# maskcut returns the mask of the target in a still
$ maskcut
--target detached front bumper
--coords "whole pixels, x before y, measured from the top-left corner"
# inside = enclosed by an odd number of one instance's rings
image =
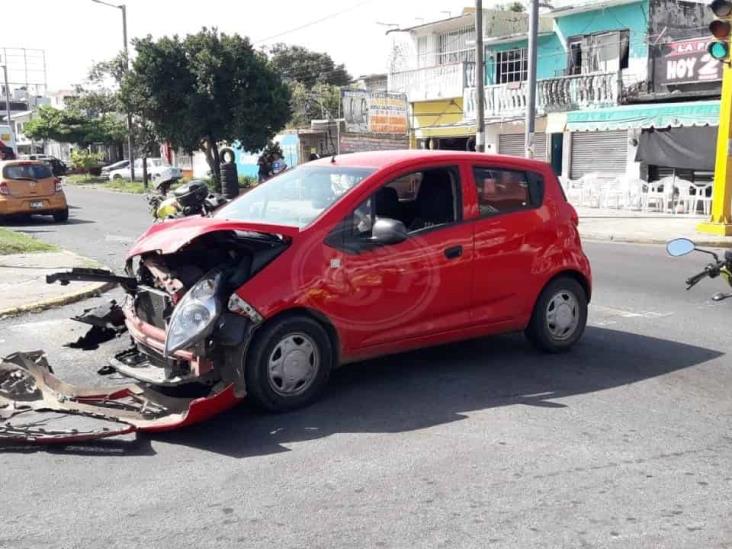
[[[134,384],[103,387],[80,387],[65,383],[54,376],[41,351],[30,353],[16,353],[4,358],[0,363],[0,443],[68,443],[122,435],[137,431],[165,431],[179,428],[206,420],[232,407],[241,400],[236,396],[233,384],[217,383],[205,396],[193,398],[179,398],[167,396],[145,385]]]

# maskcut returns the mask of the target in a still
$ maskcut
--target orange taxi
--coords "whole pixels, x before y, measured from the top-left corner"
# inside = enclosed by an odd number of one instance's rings
[[[52,215],[56,222],[64,222],[68,220],[69,211],[61,180],[53,175],[51,167],[43,161],[23,160],[0,161],[0,216],[24,214],[31,214]]]

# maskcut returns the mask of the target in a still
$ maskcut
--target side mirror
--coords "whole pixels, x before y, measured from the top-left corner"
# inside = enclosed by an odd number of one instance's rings
[[[372,234],[371,241],[379,244],[386,245],[394,244],[402,242],[407,239],[407,230],[405,226],[401,221],[388,218],[380,218],[375,221],[372,230]]]
[[[667,244],[666,249],[668,254],[674,257],[677,257],[689,254],[696,249],[694,242],[686,238],[680,238],[669,241]]]

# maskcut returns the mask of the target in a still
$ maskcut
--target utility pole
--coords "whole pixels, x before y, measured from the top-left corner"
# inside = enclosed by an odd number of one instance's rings
[[[124,4],[117,5],[106,2],[102,0],[92,0],[93,2],[121,10],[122,16],[123,38],[123,46],[126,66],[126,70],[129,71],[129,61],[126,12],[126,5]],[[132,115],[128,111],[127,115],[128,143],[128,153],[130,165],[130,176],[133,182],[135,178],[134,163],[133,141],[132,132]]]
[[[537,52],[539,13],[539,0],[529,0],[529,23],[528,46],[528,68],[527,105],[525,127],[525,156],[532,159],[534,155],[534,141],[535,125],[536,103],[537,69]]]
[[[475,73],[476,95],[476,116],[477,120],[476,139],[475,144],[476,148],[476,152],[485,152],[485,118],[484,113],[485,95],[484,80],[485,76],[484,57],[483,26],[483,17],[482,0],[476,0],[475,17],[476,41],[476,68]]]
[[[7,68],[7,64],[4,64],[3,67],[4,78],[5,94],[5,105],[7,122],[14,142],[16,143],[16,149],[17,147],[17,139],[11,119],[10,94]],[[7,63],[7,60],[4,62]]]

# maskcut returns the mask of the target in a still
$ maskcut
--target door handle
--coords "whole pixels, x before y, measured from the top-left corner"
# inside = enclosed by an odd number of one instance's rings
[[[447,259],[455,259],[462,256],[463,251],[463,247],[460,245],[451,247],[444,250],[444,254]]]

